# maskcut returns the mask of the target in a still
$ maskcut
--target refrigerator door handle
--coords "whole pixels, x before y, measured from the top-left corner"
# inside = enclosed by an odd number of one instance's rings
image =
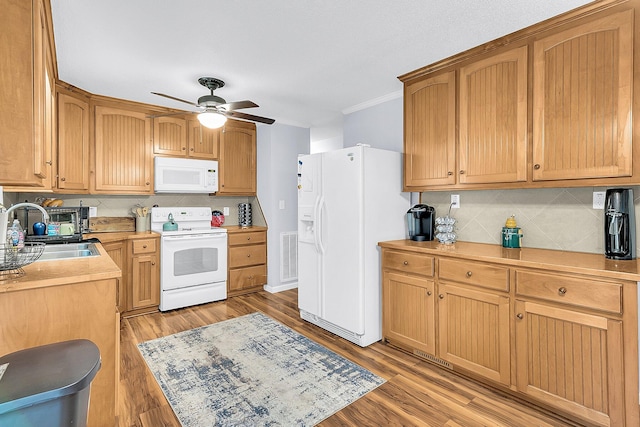
[[[314,235],[316,246],[317,251],[321,254],[325,254],[325,249],[322,243],[323,224],[322,217],[322,212],[325,206],[324,197],[320,196],[317,206],[316,219],[315,223],[316,223]]]

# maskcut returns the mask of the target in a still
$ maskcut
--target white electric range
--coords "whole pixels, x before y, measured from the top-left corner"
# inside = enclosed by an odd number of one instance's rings
[[[227,295],[227,229],[211,227],[211,207],[153,207],[151,211],[151,230],[161,234],[160,310],[165,311],[215,301],[226,299]],[[163,225],[169,221],[169,213],[179,228],[172,231],[163,231]]]

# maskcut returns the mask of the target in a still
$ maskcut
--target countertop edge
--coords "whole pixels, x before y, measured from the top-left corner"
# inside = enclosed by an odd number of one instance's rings
[[[377,242],[379,247],[454,258],[489,262],[514,267],[522,267],[549,270],[559,270],[569,273],[581,274],[635,282],[640,281],[640,268],[638,268],[638,260],[620,261],[606,259],[603,255],[588,253],[548,249],[528,248],[512,249],[492,244],[468,242],[457,242],[451,245],[445,245],[435,241],[419,242],[408,240],[397,240]]]

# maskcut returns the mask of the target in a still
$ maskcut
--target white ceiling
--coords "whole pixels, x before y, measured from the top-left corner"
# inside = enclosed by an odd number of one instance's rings
[[[261,106],[243,112],[274,118],[279,123],[311,128],[313,140],[337,137],[344,113],[401,95],[402,85],[398,76],[589,2],[584,0],[533,1],[529,0],[267,0],[51,0],[59,74],[61,80],[93,93],[169,107],[189,109],[188,105],[150,94],[160,92],[194,102],[209,91],[196,82],[200,76],[218,77],[227,83],[214,93],[228,101],[251,100]]]

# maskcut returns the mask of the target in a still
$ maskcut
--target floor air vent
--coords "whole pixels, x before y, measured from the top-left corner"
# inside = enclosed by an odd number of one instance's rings
[[[453,366],[448,362],[431,355],[423,352],[419,350],[414,349],[413,353],[418,356],[422,358],[426,359],[439,365],[451,370],[453,369]]]
[[[297,279],[297,232],[282,232],[280,235],[280,241],[281,255],[280,260],[281,282],[289,282]]]

